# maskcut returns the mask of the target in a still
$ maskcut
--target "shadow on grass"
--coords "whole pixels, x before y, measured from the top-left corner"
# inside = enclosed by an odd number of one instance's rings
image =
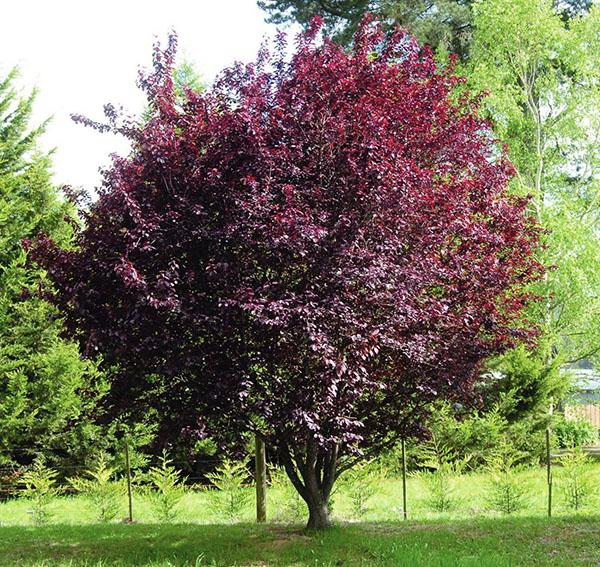
[[[152,566],[217,565],[372,566],[442,566],[583,565],[600,564],[600,516],[574,516],[553,519],[526,517],[502,518],[475,518],[470,520],[417,522],[359,523],[339,525],[321,533],[307,533],[300,526],[238,524],[234,525],[154,524],[62,525],[39,527],[0,527],[0,565],[93,565]]]

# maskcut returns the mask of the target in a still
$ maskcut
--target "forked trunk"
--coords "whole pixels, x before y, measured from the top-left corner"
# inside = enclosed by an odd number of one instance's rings
[[[290,451],[288,447],[282,447],[281,452],[282,460],[287,473],[292,483],[307,505],[309,512],[309,517],[306,529],[317,530],[325,529],[331,526],[330,514],[328,505],[329,499],[336,476],[336,469],[338,461],[338,446],[336,445],[329,449],[320,448],[315,440],[311,440],[300,450]]]

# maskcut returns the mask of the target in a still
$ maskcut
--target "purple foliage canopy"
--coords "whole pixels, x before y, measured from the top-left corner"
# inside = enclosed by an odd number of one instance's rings
[[[540,231],[526,211],[527,201],[507,194],[506,186],[514,170],[484,121],[477,117],[477,100],[453,95],[460,81],[451,64],[441,69],[430,52],[401,31],[387,37],[367,17],[347,52],[327,39],[318,41],[319,22],[298,39],[293,58],[285,59],[285,39],[280,35],[272,52],[262,49],[255,63],[226,70],[209,90],[177,99],[171,78],[176,42],[173,36],[165,50],[155,49],[153,71],[139,79],[149,101],[151,116],[145,123],[122,119],[108,107],[109,128],[131,138],[134,150],[127,158],[115,158],[99,198],[88,213],[75,250],[63,251],[42,236],[33,247],[34,256],[48,268],[71,335],[78,337],[87,354],[101,353],[113,376],[113,400],[151,405],[174,417],[178,431],[234,435],[252,431],[263,437],[309,505],[312,526],[327,525],[326,506],[335,477],[361,454],[376,452],[401,436],[418,433],[429,402],[438,398],[468,400],[484,359],[534,335],[521,316],[529,298],[524,287],[543,273],[534,256]]]

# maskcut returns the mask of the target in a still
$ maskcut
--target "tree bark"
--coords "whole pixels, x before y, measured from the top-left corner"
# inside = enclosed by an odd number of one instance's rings
[[[307,529],[314,530],[320,530],[325,529],[331,526],[330,514],[329,513],[328,502],[323,499],[320,495],[316,495],[315,499],[311,498],[307,503],[309,510],[309,518],[307,524]]]

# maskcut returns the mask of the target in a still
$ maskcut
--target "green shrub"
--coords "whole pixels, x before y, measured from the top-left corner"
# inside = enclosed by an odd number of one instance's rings
[[[456,413],[448,404],[444,404],[433,412],[430,420],[429,427],[439,440],[451,452],[451,462],[466,462],[467,470],[475,470],[486,467],[490,458],[498,446],[507,438],[518,453],[519,464],[537,465],[543,462],[545,451],[545,438],[544,433],[550,419],[547,414],[539,413],[524,415],[513,421],[507,420],[506,415],[512,415],[515,401],[508,395],[502,397],[502,400],[487,412]]]
[[[179,471],[172,466],[172,461],[168,459],[166,453],[163,453],[159,466],[151,467],[146,476],[146,477],[151,486],[151,490],[149,493],[150,501],[155,515],[159,521],[167,523],[176,519],[178,514],[177,506],[185,493],[184,485],[185,479],[182,479]]]
[[[471,470],[485,464],[490,453],[500,441],[507,426],[507,422],[496,408],[486,413],[473,412],[461,415],[457,415],[448,404],[442,404],[431,416],[429,426],[439,444],[445,447],[447,460],[450,463],[463,464]]]
[[[374,472],[369,463],[365,463],[357,465],[348,471],[347,471],[341,479],[340,486],[346,493],[351,500],[353,513],[356,518],[361,518],[368,510],[368,502],[376,493],[378,482],[378,475]]]
[[[538,466],[546,462],[546,454],[545,433],[550,421],[550,416],[546,414],[526,416],[509,424],[505,431],[504,436],[510,445],[515,451],[515,466]],[[502,439],[499,444],[502,445]]]
[[[108,465],[107,457],[103,452],[97,459],[95,468],[86,471],[86,475],[90,478],[74,478],[68,479],[73,488],[88,498],[91,507],[96,514],[97,520],[104,523],[109,522],[115,518],[121,509],[125,499],[126,489],[125,485],[122,480],[114,480],[116,469]]]
[[[422,477],[425,482],[427,488],[428,494],[426,502],[430,508],[437,512],[446,512],[455,508],[457,501],[454,493],[454,489],[452,479],[452,469],[450,465],[446,463],[439,466],[436,470],[424,473]]]
[[[564,398],[571,384],[570,375],[561,371],[561,361],[559,357],[551,356],[552,343],[542,336],[534,350],[521,345],[489,360],[487,364],[487,371],[480,385],[482,397],[489,404],[498,408],[502,416],[510,423],[517,422],[529,417],[547,415],[552,400],[559,400]]]
[[[276,501],[280,507],[277,509],[278,519],[285,521],[297,522],[303,519],[307,512],[307,508],[306,504],[298,492],[292,484],[283,468],[278,467],[271,470],[270,476],[271,482],[271,486],[278,491],[279,497]]]
[[[564,496],[565,502],[570,509],[577,511],[585,506],[586,502],[595,494],[596,490],[595,484],[591,478],[587,468],[591,461],[588,455],[579,447],[577,447],[564,454],[559,457],[559,461],[562,466],[559,477],[560,485]]]
[[[236,520],[249,501],[251,496],[250,492],[246,489],[245,485],[248,479],[248,472],[245,462],[235,462],[228,459],[225,459],[215,472],[207,475],[212,484],[218,489],[210,500],[210,505],[216,512],[230,521]]]
[[[31,513],[34,524],[39,525],[46,524],[51,516],[49,508],[59,491],[56,485],[57,472],[45,465],[43,459],[39,458],[34,461],[32,466],[24,473],[21,481],[25,486],[24,494],[32,503]]]
[[[507,515],[520,511],[528,505],[528,486],[515,474],[518,469],[517,464],[522,458],[518,451],[507,440],[504,443],[500,444],[490,457],[488,461],[488,469],[490,476],[488,487],[488,502],[492,509]]]
[[[432,431],[430,440],[419,448],[421,466],[430,471],[422,474],[428,490],[427,504],[434,510],[438,512],[446,512],[453,509],[456,505],[453,480],[455,476],[462,473],[469,463],[470,457],[462,458],[458,456],[454,447],[447,443],[438,436],[436,431]]]
[[[563,416],[559,416],[555,421],[553,428],[557,438],[560,447],[565,448],[578,447],[583,445],[595,443],[598,439],[598,432],[597,428],[587,421],[580,418],[572,419],[568,419]]]

